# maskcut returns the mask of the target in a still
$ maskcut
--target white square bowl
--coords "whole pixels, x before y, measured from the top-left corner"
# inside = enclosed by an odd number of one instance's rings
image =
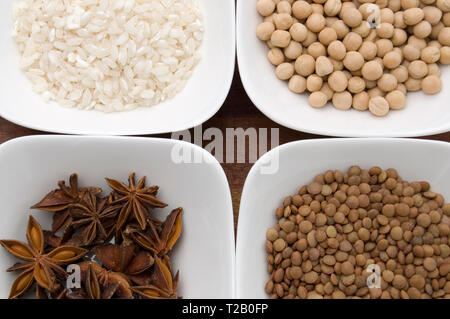
[[[362,168],[369,168],[373,166],[379,166],[385,169],[390,168],[395,168],[403,179],[409,181],[428,181],[434,191],[440,193],[448,200],[450,199],[450,143],[408,139],[371,139],[324,139],[295,142],[283,145],[264,155],[252,168],[246,180],[241,200],[238,228],[236,258],[237,298],[267,298],[264,289],[265,284],[268,279],[266,254],[265,250],[266,230],[276,224],[275,210],[287,196],[296,194],[300,187],[311,182],[316,175],[324,172],[329,169],[347,170],[351,165],[358,165]],[[274,174],[270,175],[261,173],[267,159],[279,157],[279,170]]]
[[[275,67],[271,65],[267,59],[268,48],[265,43],[259,40],[256,35],[256,28],[263,19],[256,11],[256,0],[237,0],[237,52],[240,75],[245,89],[253,103],[268,117],[279,124],[298,131],[330,136],[353,137],[409,137],[430,135],[450,131],[450,114],[449,110],[450,92],[450,68],[445,66],[441,67],[442,74],[443,90],[439,94],[430,96],[422,92],[408,93],[406,108],[400,111],[391,111],[385,118],[378,118],[367,112],[362,112],[354,110],[340,111],[329,105],[321,109],[314,109],[308,105],[308,94],[294,94],[288,88],[287,83],[279,80],[275,75]]]
[[[173,209],[180,206],[184,208],[183,219],[183,230],[180,240],[171,254],[174,268],[180,270],[179,294],[185,298],[234,298],[234,281],[235,251],[232,204],[230,192],[225,174],[218,162],[206,151],[194,145],[166,139],[105,137],[51,136],[34,136],[12,140],[0,146],[0,201],[2,205],[0,229],[0,239],[24,240],[27,221],[30,213],[42,223],[43,228],[50,229],[52,213],[41,211],[31,211],[29,207],[40,200],[49,190],[54,189],[58,180],[67,180],[71,173],[78,173],[80,186],[96,185],[103,188],[104,192],[111,191],[104,179],[106,177],[126,181],[130,172],[135,171],[138,177],[147,176],[147,183],[160,186],[159,198],[170,205],[159,211],[158,217],[162,219]],[[16,274],[6,272],[7,268],[18,261],[1,247],[0,252],[0,298],[6,298]],[[184,145],[184,151],[201,156],[209,161],[200,164],[176,163],[172,160],[171,153],[176,145]]]
[[[15,0],[2,0],[0,4],[0,42],[2,46],[0,54],[0,116],[19,125],[43,131],[71,134],[112,135],[133,135],[156,134],[185,130],[201,124],[213,116],[221,107],[229,91],[234,73],[235,55],[235,0],[199,0],[203,12],[205,27],[204,39],[201,49],[202,59],[196,67],[185,88],[172,99],[160,104],[149,107],[142,107],[132,111],[107,114],[97,111],[86,111],[61,107],[55,103],[45,103],[40,95],[33,91],[30,82],[19,68],[19,52],[11,36],[12,26],[12,4]]]

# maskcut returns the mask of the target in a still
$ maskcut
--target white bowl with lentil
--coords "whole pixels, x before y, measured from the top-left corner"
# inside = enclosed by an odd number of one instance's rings
[[[426,5],[414,0],[398,0],[386,2],[386,7],[381,9],[381,23],[379,28],[370,28],[368,19],[370,1],[359,1],[364,7],[353,7],[356,2],[335,0],[319,1],[265,0],[251,1],[237,0],[237,49],[240,74],[245,89],[253,103],[268,117],[279,124],[295,130],[330,136],[355,137],[404,137],[423,136],[450,131],[450,114],[447,110],[450,91],[446,86],[450,80],[450,69],[445,64],[450,63],[450,0],[428,1]]]
[[[284,297],[341,298],[345,296],[374,297],[401,297],[426,297],[441,298],[450,295],[450,278],[449,237],[450,205],[443,205],[450,200],[450,144],[442,142],[408,139],[369,138],[365,139],[327,139],[294,142],[280,146],[263,156],[252,168],[245,183],[241,200],[237,238],[236,273],[237,298],[265,298],[279,294]],[[372,260],[375,265],[381,262],[382,290],[367,291],[361,272]],[[331,204],[343,196],[347,198],[340,205]],[[335,182],[347,184],[336,189]],[[321,203],[321,193],[328,203]],[[294,225],[294,233],[287,228]],[[339,208],[332,212],[333,205]],[[279,286],[286,281],[289,285]],[[384,199],[379,201],[381,193]]]

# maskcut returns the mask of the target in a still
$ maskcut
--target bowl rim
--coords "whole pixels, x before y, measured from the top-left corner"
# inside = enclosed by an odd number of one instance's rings
[[[151,127],[129,128],[124,129],[120,128],[109,129],[101,131],[90,128],[89,129],[65,128],[50,126],[46,127],[39,124],[39,122],[32,122],[24,120],[20,116],[16,117],[10,113],[5,114],[2,107],[0,107],[0,116],[6,120],[17,125],[31,129],[51,133],[64,134],[106,136],[127,136],[132,135],[137,136],[155,134],[164,134],[182,131],[201,125],[213,117],[221,108],[225,102],[231,89],[236,65],[236,5],[234,0],[220,0],[227,1],[231,8],[231,21],[230,25],[231,31],[230,45],[229,52],[230,56],[228,61],[229,67],[223,77],[221,94],[217,96],[216,103],[210,105],[207,112],[202,113],[203,116],[173,127],[168,126],[161,130],[152,130]],[[105,117],[108,113],[101,112]],[[133,112],[133,110],[124,112]],[[32,92],[30,87],[30,94]]]
[[[291,124],[284,118],[275,112],[270,108],[266,107],[265,101],[259,97],[251,82],[248,78],[248,74],[241,61],[246,54],[242,44],[246,41],[243,34],[240,30],[245,27],[244,7],[244,0],[237,0],[236,13],[236,40],[237,62],[241,81],[248,96],[254,105],[267,117],[278,124],[293,130],[312,134],[324,136],[355,138],[366,137],[374,138],[403,137],[409,137],[428,136],[436,134],[445,133],[450,131],[450,121],[438,127],[430,127],[426,129],[408,129],[393,133],[383,131],[367,133],[362,133],[351,131],[346,131],[325,127],[312,127],[306,126],[299,120],[297,125]]]
[[[325,144],[339,144],[344,143],[351,144],[357,142],[364,142],[365,144],[378,143],[405,143],[416,146],[425,145],[437,145],[441,147],[450,149],[450,143],[442,141],[434,140],[407,138],[390,138],[378,137],[360,138],[357,137],[353,138],[329,138],[309,139],[290,142],[276,147],[265,154],[253,165],[248,174],[245,181],[240,201],[239,212],[236,234],[236,272],[236,298],[242,298],[241,282],[242,278],[242,265],[244,262],[246,253],[243,247],[243,234],[246,230],[242,226],[249,213],[248,207],[244,207],[248,203],[247,198],[250,191],[250,182],[253,182],[257,175],[261,165],[276,152],[280,153],[288,149],[300,147],[304,145],[309,145],[322,143]]]
[[[132,142],[156,144],[162,145],[166,144],[174,146],[181,145],[189,147],[193,150],[199,151],[207,160],[195,165],[213,165],[218,174],[221,183],[225,184],[227,189],[226,194],[223,194],[224,199],[228,204],[229,208],[224,217],[226,221],[228,230],[222,226],[232,241],[229,251],[224,251],[230,259],[230,276],[229,280],[230,288],[229,294],[231,299],[236,299],[236,239],[234,225],[234,218],[233,205],[230,187],[224,169],[213,155],[204,149],[194,144],[179,140],[154,137],[139,137],[117,136],[109,136],[97,135],[91,136],[69,135],[30,135],[12,139],[0,144],[0,157],[12,147],[25,143],[38,143],[41,141],[60,142],[65,140],[98,142],[106,141],[119,142],[123,143]]]

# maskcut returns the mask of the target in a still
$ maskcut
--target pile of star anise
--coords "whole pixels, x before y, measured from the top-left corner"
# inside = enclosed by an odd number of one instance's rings
[[[32,208],[54,213],[51,231],[43,230],[37,221],[30,215],[26,233],[28,243],[12,240],[1,240],[0,242],[6,250],[25,262],[17,263],[6,271],[21,271],[11,288],[9,298],[17,298],[23,296],[36,282],[36,298],[104,299],[115,298],[177,298],[178,273],[174,275],[168,255],[180,236],[182,228],[182,208],[177,208],[169,214],[163,223],[151,215],[151,209],[168,206],[156,198],[159,186],[146,186],[145,176],[135,184],[135,173],[129,176],[128,186],[116,180],[105,179],[113,191],[107,196],[101,197],[102,189],[94,187],[79,188],[77,174],[70,175],[70,186],[66,186],[63,180],[59,182],[59,188],[50,192]],[[68,272],[67,267],[80,270],[78,284],[69,280],[73,274]]]

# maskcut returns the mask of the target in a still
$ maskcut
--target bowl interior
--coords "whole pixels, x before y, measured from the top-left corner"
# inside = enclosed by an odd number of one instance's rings
[[[40,130],[61,133],[80,134],[115,135],[135,135],[164,133],[183,130],[200,124],[212,117],[219,109],[223,103],[229,90],[234,71],[235,50],[234,0],[199,0],[202,9],[205,22],[205,33],[201,49],[202,59],[196,67],[184,90],[173,98],[155,106],[139,108],[130,112],[125,112],[106,114],[96,111],[85,111],[60,107],[54,103],[45,103],[40,96],[33,91],[29,81],[18,67],[19,55],[18,50],[11,36],[12,26],[12,6],[13,0],[0,1],[0,39],[2,46],[0,53],[0,67],[2,71],[0,78],[0,115],[8,120],[20,125]]]
[[[347,170],[351,165],[358,165],[362,168],[369,168],[376,165],[386,169],[394,167],[405,181],[427,181],[431,183],[432,190],[443,195],[447,201],[450,200],[450,147],[448,143],[417,140],[389,139],[333,139],[296,142],[284,145],[268,153],[255,164],[246,180],[241,201],[237,241],[237,298],[267,298],[263,288],[268,279],[266,255],[264,244],[267,229],[276,225],[275,209],[281,205],[285,197],[296,194],[300,187],[311,182],[316,175],[331,169]],[[264,160],[269,156],[279,156],[279,169],[274,175],[262,174],[261,168]]]
[[[405,137],[429,135],[450,130],[450,114],[447,110],[450,96],[450,90],[447,86],[450,80],[450,68],[446,66],[441,66],[443,89],[439,94],[430,96],[426,95],[422,92],[408,93],[407,98],[407,107],[400,111],[391,111],[385,118],[377,118],[368,112],[362,112],[354,110],[346,111],[337,110],[330,104],[321,109],[314,109],[308,105],[308,94],[296,94],[291,92],[285,82],[278,80],[274,73],[275,67],[270,64],[267,58],[268,47],[256,37],[256,28],[263,20],[256,10],[255,1],[238,0],[237,11],[237,47],[240,75],[245,88],[253,103],[268,117],[280,124],[295,130],[330,136],[357,137]]]
[[[25,233],[28,217],[31,213],[47,230],[51,224],[51,213],[35,210],[31,211],[29,207],[37,202],[50,190],[54,189],[58,180],[67,180],[71,173],[78,173],[80,186],[101,186],[105,193],[111,191],[103,178],[108,177],[126,182],[130,172],[135,171],[138,177],[147,176],[147,184],[160,186],[159,198],[169,204],[168,208],[154,210],[157,217],[163,219],[172,210],[180,206],[184,208],[183,217],[183,230],[180,240],[171,254],[174,270],[180,270],[179,294],[185,298],[232,298],[234,294],[234,236],[231,197],[224,172],[217,162],[197,164],[177,164],[172,160],[171,153],[175,145],[181,145],[178,141],[154,139],[47,136],[21,138],[4,144],[0,148],[0,201],[2,205],[2,222],[0,226],[0,239],[15,239],[25,241]],[[11,285],[17,274],[7,273],[5,270],[19,260],[0,248],[0,298],[7,298]],[[186,151],[210,159],[210,154],[191,144],[182,143]]]

